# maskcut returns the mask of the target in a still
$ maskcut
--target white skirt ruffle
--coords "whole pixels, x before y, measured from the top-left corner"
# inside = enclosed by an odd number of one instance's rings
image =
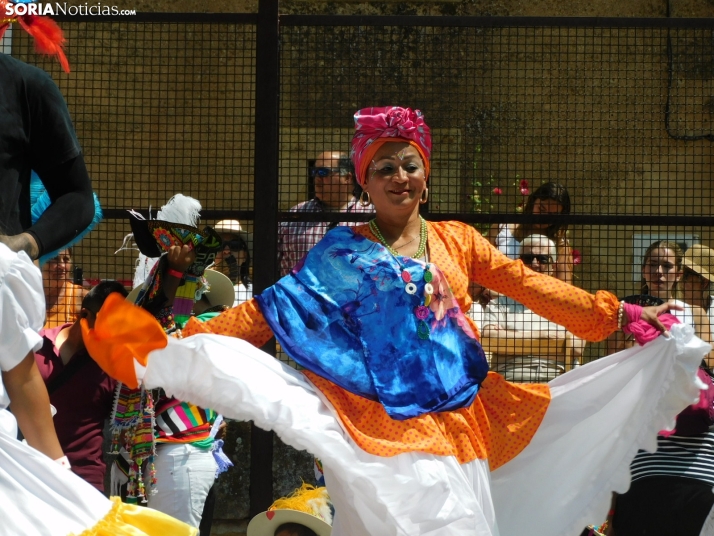
[[[646,346],[633,348],[583,366],[550,382],[552,400],[540,427],[529,444],[518,456],[491,474],[484,459],[460,465],[455,458],[413,452],[385,458],[363,452],[342,428],[330,405],[303,375],[243,341],[216,335],[197,335],[180,340],[170,340],[166,348],[152,352],[143,380],[148,388],[163,387],[168,394],[203,407],[210,407],[230,418],[253,421],[261,428],[273,430],[289,445],[312,453],[324,462],[326,484],[336,508],[333,536],[393,535],[416,536],[518,536],[573,536],[588,524],[604,521],[612,491],[624,492],[629,486],[629,464],[639,448],[655,450],[657,431],[673,425],[675,416],[698,397],[697,367],[710,348],[685,326],[672,326],[672,339],[661,337]]]
[[[96,525],[112,508],[112,502],[83,480],[42,454],[3,432],[0,432],[0,513],[0,536],[46,536],[78,534]]]

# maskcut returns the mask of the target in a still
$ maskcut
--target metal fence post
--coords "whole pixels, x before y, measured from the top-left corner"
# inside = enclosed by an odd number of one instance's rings
[[[254,185],[255,198],[254,203],[255,217],[254,226],[256,241],[261,246],[254,248],[254,292],[258,293],[273,284],[277,270],[277,244],[278,216],[277,212],[278,182],[279,64],[279,26],[278,10],[279,0],[259,0],[256,52],[255,138]],[[273,434],[260,429],[253,425],[251,435],[250,491],[250,516],[267,509],[273,499],[272,471],[273,449]],[[262,349],[275,356],[275,340],[271,339]]]

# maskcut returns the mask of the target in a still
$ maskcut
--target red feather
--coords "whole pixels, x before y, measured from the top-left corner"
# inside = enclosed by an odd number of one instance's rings
[[[63,46],[65,39],[61,28],[49,17],[34,15],[27,15],[16,17],[19,23],[27,33],[29,33],[34,39],[37,52],[48,55],[56,56],[65,72],[69,73],[70,69],[68,61],[63,50]]]

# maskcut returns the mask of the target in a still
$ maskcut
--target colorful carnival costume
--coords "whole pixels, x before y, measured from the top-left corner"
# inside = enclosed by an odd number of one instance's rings
[[[284,442],[314,454],[324,463],[325,481],[336,509],[332,535],[477,536],[515,535],[570,536],[607,513],[612,490],[625,490],[629,483],[628,467],[638,448],[655,449],[655,435],[698,395],[697,366],[709,349],[687,326],[672,326],[672,336],[598,360],[541,385],[511,384],[489,370],[474,324],[464,314],[471,305],[467,284],[472,281],[507,295],[582,338],[601,341],[618,328],[618,298],[606,292],[589,293],[533,271],[499,253],[471,227],[458,222],[422,223],[421,237],[428,246],[427,261],[394,255],[368,225],[332,229],[286,277],[253,299],[203,324],[190,319],[180,340],[168,338],[151,316],[110,295],[93,330],[84,329],[84,337],[91,354],[109,374],[136,387],[142,378],[145,388],[162,387],[170,395],[277,432]],[[405,140],[418,149],[429,175],[430,133],[420,114],[403,108],[364,109],[356,114],[357,132],[353,141],[355,168],[362,181],[378,143]],[[274,334],[289,356],[306,369],[299,373],[257,349]]]
[[[126,430],[121,460],[128,458],[128,463],[113,468],[112,485],[122,481],[120,466],[126,467],[127,502],[139,501],[196,527],[200,525],[206,499],[214,483],[220,462],[230,462],[214,441],[214,425],[218,416],[213,410],[168,397],[160,390],[132,389],[123,383],[118,391],[116,408],[112,421],[114,437],[118,439],[121,431]],[[133,238],[141,252],[138,268],[154,263],[144,284],[134,289],[128,299],[150,311],[162,324],[167,333],[182,327],[191,314],[196,301],[205,296],[211,306],[220,306],[222,310],[234,305],[234,289],[230,280],[218,272],[205,270],[205,265],[211,263],[221,243],[221,239],[209,226],[201,231],[195,227],[201,205],[196,199],[177,194],[156,214],[160,219],[144,220],[132,215]],[[165,254],[171,247],[185,245],[195,250],[197,260],[182,273],[172,269]],[[165,282],[168,277],[180,278],[175,298],[165,293]],[[120,446],[114,442],[114,449]]]
[[[196,530],[154,510],[121,504],[117,499],[109,500],[88,483],[39,452],[16,439],[17,429],[15,419],[6,408],[10,402],[0,380],[0,498],[0,536],[95,535],[157,536],[196,534]],[[37,332],[41,329],[44,317],[44,299],[40,272],[24,253],[14,253],[0,243],[0,368],[5,371],[10,370],[19,364],[30,351],[38,350],[43,341]]]
[[[389,310],[407,295],[396,260],[381,246],[345,228],[334,229],[307,257],[303,266],[263,293],[261,302],[248,302],[204,324],[190,321],[182,340],[167,339],[155,321],[110,296],[93,332],[84,333],[88,346],[107,372],[136,385],[134,356],[142,356],[146,388],[161,387],[177,398],[213,408],[231,418],[254,420],[258,426],[275,430],[286,443],[314,454],[324,461],[326,482],[337,510],[332,534],[505,535],[527,533],[547,536],[576,534],[590,520],[605,517],[612,489],[627,489],[629,463],[639,447],[654,449],[656,433],[697,396],[696,368],[708,347],[683,326],[673,326],[671,339],[664,339],[602,359],[564,375],[547,385],[514,385],[487,371],[478,355],[478,343],[457,299],[427,317],[431,330],[429,342],[444,345],[431,363],[413,361],[409,367],[400,367],[402,345],[395,347],[399,360],[372,345],[370,331],[380,331],[384,316],[364,316],[350,293],[336,301],[318,300],[319,314],[311,308],[313,263],[338,261],[327,268],[343,275],[339,280],[367,283],[360,301],[371,310],[376,300]],[[495,252],[475,231],[462,224],[429,224],[432,252],[459,243],[466,246],[465,256],[441,260],[458,282],[459,260],[474,258],[483,269],[481,281],[501,292],[508,290],[542,314],[568,311],[555,317],[581,336],[602,337],[617,324],[617,301],[604,292],[595,297],[548,277],[531,272]],[[210,330],[243,335],[258,345],[269,337],[271,323],[284,349],[308,369],[304,374],[290,369],[245,341],[201,333]],[[427,404],[411,395],[438,391],[423,383],[416,390],[410,381],[435,380],[432,370],[443,371],[442,380],[452,382],[451,396],[431,397],[441,411],[419,413],[413,409]],[[395,375],[409,388],[390,392],[361,390],[380,383],[380,370],[364,367],[369,349],[371,358],[390,362]],[[404,329],[391,337],[408,348],[418,341],[418,318],[400,317]],[[296,330],[301,321],[299,308],[307,314],[302,330],[314,340],[297,352]],[[277,315],[267,304],[271,295],[294,292],[299,299],[283,299]],[[339,342],[343,336],[364,342],[362,359]],[[417,277],[418,262],[405,260],[420,290],[426,285]],[[471,354],[459,354],[449,337],[470,348]],[[381,279],[372,279],[368,269],[376,258]],[[367,279],[385,287],[374,295]],[[125,323],[119,330],[114,316],[139,323]],[[321,343],[336,340],[334,352]],[[421,375],[411,375],[416,365],[423,366]],[[375,257],[363,258],[365,249],[372,249]],[[333,369],[315,368],[329,361]],[[331,362],[330,354],[343,359]]]

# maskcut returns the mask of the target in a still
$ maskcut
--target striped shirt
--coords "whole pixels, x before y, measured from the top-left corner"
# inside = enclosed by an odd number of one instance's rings
[[[632,481],[653,476],[668,476],[690,478],[703,481],[714,486],[714,431],[710,431],[704,434],[693,437],[688,437],[673,435],[669,437],[658,437],[658,448],[656,452],[651,454],[643,451],[639,452],[631,464]]]
[[[172,399],[163,398],[157,403],[156,412],[156,439],[158,443],[190,443],[200,447],[209,447],[213,443],[209,433],[217,415],[215,411],[198,407],[192,404]]]

